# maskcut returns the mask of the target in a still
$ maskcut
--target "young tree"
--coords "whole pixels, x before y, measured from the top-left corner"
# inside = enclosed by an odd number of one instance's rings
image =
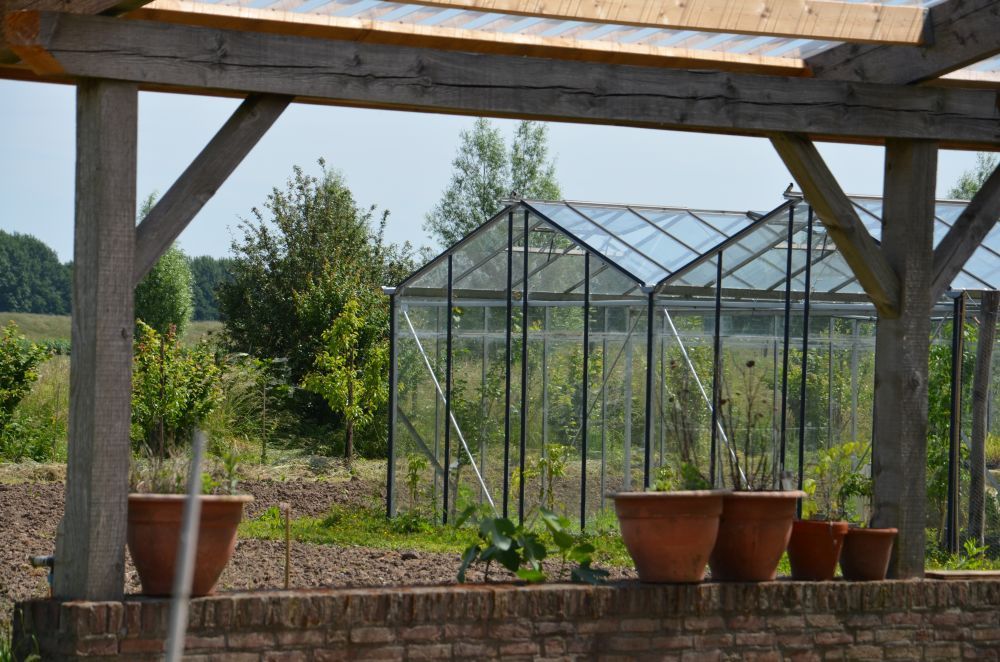
[[[191,320],[193,311],[193,279],[188,257],[175,245],[167,250],[137,286],[135,290],[135,317],[150,326],[160,335],[166,335],[173,325],[178,336],[182,336]],[[139,210],[139,219],[145,218],[154,206],[157,194],[153,193],[144,200]]]
[[[388,399],[388,387],[385,377],[388,361],[388,343],[373,327],[368,311],[371,307],[359,297],[352,297],[346,303],[341,312],[322,336],[323,347],[316,357],[313,371],[304,378],[303,387],[323,397],[330,407],[345,419],[345,457],[349,467],[353,459],[355,426],[369,423]]]
[[[949,191],[949,197],[964,200],[971,200],[995,169],[998,163],[998,158],[996,154],[986,153],[977,153],[976,165],[971,169],[964,172],[956,183]]]
[[[424,228],[446,246],[453,244],[478,227],[501,209],[503,199],[514,193],[523,198],[557,199],[562,196],[555,178],[555,165],[548,159],[547,126],[536,122],[524,121],[519,124],[509,153],[500,131],[487,120],[480,117],[471,131],[461,131],[459,151],[453,162],[452,178],[440,201],[426,217]]]

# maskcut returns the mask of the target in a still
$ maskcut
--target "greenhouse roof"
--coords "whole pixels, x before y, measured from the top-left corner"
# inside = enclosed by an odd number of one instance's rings
[[[809,286],[811,294],[838,300],[866,300],[864,292],[818,218],[812,225],[810,251],[808,227],[811,210],[794,192],[779,206],[766,213],[692,209],[673,207],[583,202],[522,200],[513,202],[493,218],[406,279],[399,288],[442,289],[447,288],[446,256],[455,255],[454,285],[464,290],[502,290],[507,267],[508,219],[516,219],[517,229],[511,229],[512,255],[523,254],[527,242],[532,291],[566,295],[583,294],[582,257],[588,253],[603,263],[600,272],[610,267],[629,283],[618,294],[657,290],[702,294],[715,287],[717,276],[716,256],[723,255],[723,289],[737,291],[748,297],[782,295],[789,275],[793,292],[806,290],[806,255],[810,255]],[[952,289],[971,291],[992,290],[1000,287],[1000,229],[994,228],[951,284]],[[882,198],[867,196],[849,196],[860,218],[876,241],[881,237]],[[968,204],[964,201],[938,200],[935,213],[935,244],[941,240]],[[563,242],[524,240],[525,231],[557,233],[563,236]],[[523,279],[517,267],[511,285],[517,288]],[[538,276],[548,271],[553,277],[545,279]]]

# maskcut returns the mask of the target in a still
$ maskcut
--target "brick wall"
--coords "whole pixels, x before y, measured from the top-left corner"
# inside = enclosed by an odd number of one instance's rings
[[[1000,648],[1000,580],[845,583],[704,584],[689,586],[654,586],[629,583],[590,587],[572,585],[428,587],[228,594],[191,601],[187,647],[191,660],[260,661],[264,660],[419,659],[531,659],[786,660],[997,659]],[[101,603],[37,601],[22,603],[15,615],[15,642],[22,654],[37,647],[43,659],[106,659],[118,655],[132,659],[157,659],[162,653],[170,603],[163,600],[131,599],[123,603]]]

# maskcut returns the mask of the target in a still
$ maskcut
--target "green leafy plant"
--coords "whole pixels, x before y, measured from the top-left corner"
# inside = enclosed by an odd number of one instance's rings
[[[30,392],[32,385],[38,377],[38,366],[49,356],[49,352],[44,348],[29,342],[20,334],[16,325],[11,321],[0,334],[0,436],[2,436],[13,418],[15,409],[24,397]]]
[[[692,463],[682,463],[679,470],[669,464],[658,467],[653,485],[653,491],[701,490],[710,489],[710,483]]]
[[[530,583],[543,582],[547,579],[541,562],[551,554],[541,534],[527,529],[503,517],[486,517],[478,520],[477,534],[479,539],[467,547],[462,555],[457,578],[460,583],[465,583],[468,569],[475,563],[484,563],[484,581],[489,581],[490,570],[495,562],[519,578]],[[606,571],[592,567],[592,557],[596,548],[590,543],[581,541],[568,531],[571,522],[545,509],[540,509],[540,518],[554,546],[554,551],[562,560],[562,570],[566,569],[571,562],[575,564],[570,570],[570,580],[577,582],[597,583],[607,576]],[[476,513],[476,507],[469,507],[457,520],[456,527],[460,526]]]
[[[407,457],[407,468],[405,481],[409,492],[410,505],[411,511],[415,510],[420,487],[423,477],[429,466],[427,459],[423,456],[414,454]]]
[[[870,446],[857,442],[844,443],[819,451],[816,463],[808,468],[803,487],[808,496],[803,500],[802,509],[803,518],[860,522],[861,516],[855,504],[858,498],[866,499],[871,496],[871,479],[862,472],[870,451]]]
[[[162,336],[146,324],[139,322],[134,349],[131,436],[136,449],[145,449],[163,458],[176,448],[185,445],[195,427],[202,422],[215,407],[221,397],[219,371],[211,354],[202,346],[190,349],[182,348],[174,329]]]

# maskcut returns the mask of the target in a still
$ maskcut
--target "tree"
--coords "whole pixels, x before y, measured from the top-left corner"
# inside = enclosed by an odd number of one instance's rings
[[[29,342],[20,334],[16,325],[11,321],[0,333],[0,442],[7,427],[14,416],[14,412],[20,402],[31,390],[32,385],[38,377],[37,366],[49,357],[49,352],[44,348]]]
[[[388,362],[388,343],[366,311],[370,310],[370,302],[362,302],[361,298],[353,297],[347,301],[343,309],[322,336],[323,347],[316,357],[313,371],[304,378],[303,387],[323,397],[327,404],[345,419],[345,459],[350,466],[354,453],[354,431],[356,425],[369,423],[388,400],[388,385],[385,378]]]
[[[70,313],[71,289],[71,274],[69,265],[61,264],[55,252],[43,242],[32,236],[0,231],[0,311],[64,315]]]
[[[561,194],[555,175],[555,164],[548,159],[547,126],[536,122],[522,121],[518,126],[509,154],[500,131],[487,120],[480,117],[471,131],[461,132],[459,150],[454,160],[451,180],[440,201],[426,217],[424,227],[444,245],[454,244],[502,209],[502,200],[514,193],[520,197],[551,200],[560,198]]]
[[[949,197],[964,200],[971,200],[999,164],[997,155],[989,153],[978,153],[976,164],[973,168],[964,172],[949,192]]]
[[[175,328],[177,336],[181,336],[191,320],[193,311],[193,278],[188,258],[175,244],[164,253],[135,289],[135,317],[151,327],[162,336],[167,335],[171,327]],[[156,193],[148,196],[141,206],[139,215],[140,219],[145,218],[155,204]]]
[[[205,320],[218,320],[220,316],[218,307],[217,288],[221,283],[229,280],[232,260],[225,258],[216,258],[209,256],[192,257],[189,261],[193,279],[193,319],[198,321]]]

